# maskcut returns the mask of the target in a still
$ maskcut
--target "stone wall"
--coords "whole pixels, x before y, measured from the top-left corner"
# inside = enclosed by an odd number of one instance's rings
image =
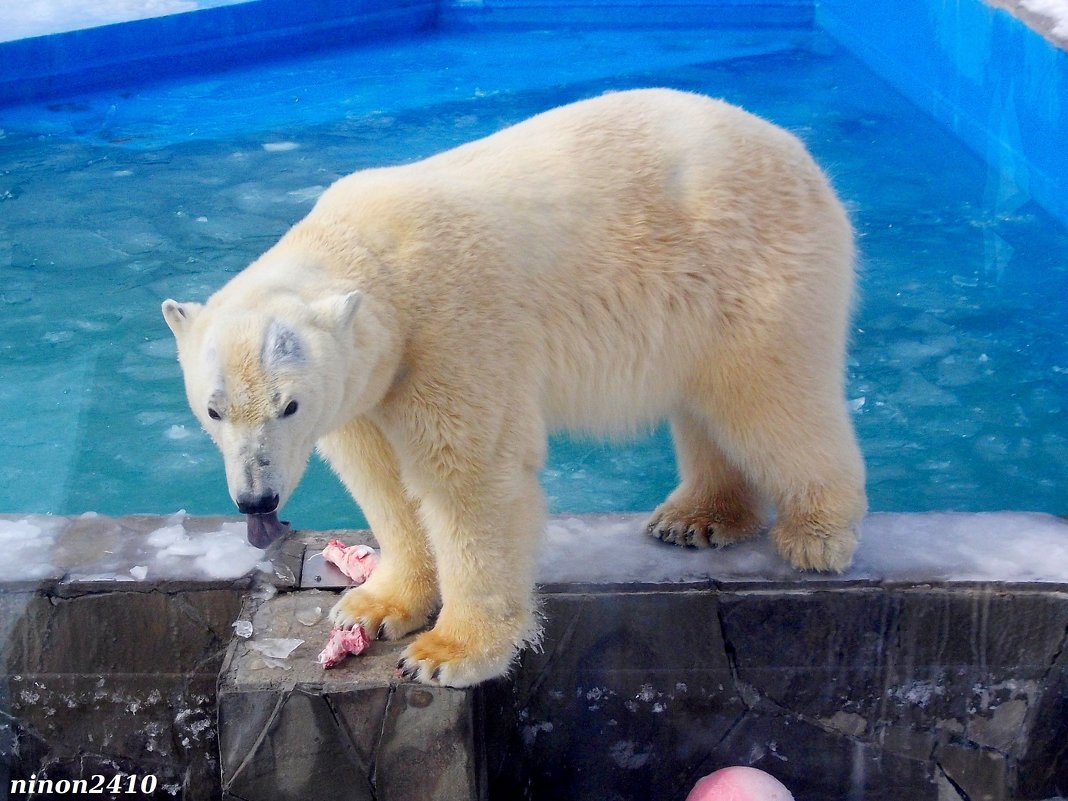
[[[156,775],[156,797],[240,801],[337,799],[484,801],[575,798],[584,801],[680,801],[699,776],[731,764],[755,765],[780,778],[800,801],[1036,801],[1064,793],[1068,785],[1068,582],[1059,554],[1068,553],[1068,523],[1048,516],[888,516],[868,522],[854,568],[838,577],[799,574],[784,566],[764,539],[719,552],[686,552],[640,537],[638,517],[551,520],[540,590],[546,624],[542,648],[524,653],[512,676],[465,691],[401,683],[392,669],[405,642],[383,643],[327,672],[313,662],[330,628],[325,614],[339,591],[339,578],[315,559],[329,535],[297,533],[268,554],[247,554],[234,524],[195,519],[105,518],[36,521],[42,558],[23,552],[26,579],[0,564],[0,716],[0,787],[12,778]],[[255,645],[279,636],[304,640],[282,663],[261,659]],[[203,561],[205,554],[226,555],[233,573]],[[251,623],[251,639],[231,636],[237,619]],[[349,533],[348,542],[369,541],[366,534]]]

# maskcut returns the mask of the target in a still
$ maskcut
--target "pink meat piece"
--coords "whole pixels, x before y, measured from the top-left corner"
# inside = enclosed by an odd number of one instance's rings
[[[329,542],[323,553],[325,559],[336,566],[343,573],[357,584],[361,584],[366,581],[377,565],[379,556],[375,550],[365,545],[346,546],[343,542],[335,539]]]
[[[333,628],[325,647],[316,660],[326,669],[336,666],[350,655],[358,655],[370,646],[370,641],[361,625],[350,629]]]
[[[698,781],[688,796],[686,801],[793,801],[793,796],[787,788],[771,775],[756,768],[736,766],[718,770]]]

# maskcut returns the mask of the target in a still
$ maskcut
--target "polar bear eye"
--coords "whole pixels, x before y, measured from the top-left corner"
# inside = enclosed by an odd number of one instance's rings
[[[296,413],[298,409],[298,405],[297,401],[293,400],[286,406],[283,412],[283,417],[287,417],[291,416]]]
[[[208,407],[208,415],[211,419],[216,420],[221,420],[221,415],[216,409]]]

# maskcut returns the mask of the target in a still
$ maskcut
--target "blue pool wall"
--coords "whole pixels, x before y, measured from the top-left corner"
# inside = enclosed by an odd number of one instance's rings
[[[821,0],[817,5],[817,23],[891,85],[950,130],[994,168],[1064,223],[1068,226],[1068,52],[1058,48],[1009,13],[976,0]],[[992,190],[1011,194],[1011,188],[1002,186]]]
[[[729,0],[319,0],[252,0],[244,3],[0,44],[0,105],[57,99],[91,88],[126,86],[178,74],[210,71],[241,63],[443,28],[480,30],[567,27],[755,28],[821,28],[863,60],[874,71],[966,143],[1012,183],[1068,226],[1068,53],[1052,45],[1018,19],[979,0]],[[993,191],[1013,193],[1000,181]]]
[[[124,86],[176,75],[210,71],[256,60],[283,57],[333,46],[356,44],[394,35],[417,33],[435,26],[440,8],[439,0],[252,0],[242,3],[0,43],[0,105],[64,96],[83,90],[113,86]]]
[[[441,3],[440,24],[449,28],[492,30],[543,29],[552,25],[574,28],[811,28],[815,21],[815,0],[452,0]]]

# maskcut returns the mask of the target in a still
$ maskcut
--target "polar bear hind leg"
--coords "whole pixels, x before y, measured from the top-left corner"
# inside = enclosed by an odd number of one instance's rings
[[[726,455],[713,439],[710,424],[702,415],[689,411],[680,411],[671,417],[671,427],[681,479],[680,485],[654,513],[647,525],[647,533],[668,543],[698,547],[720,547],[755,536],[762,528],[761,501],[745,475],[729,461]]]
[[[750,360],[726,368],[707,388],[707,417],[722,448],[756,489],[772,500],[778,513],[770,535],[779,553],[797,568],[839,572],[848,567],[857,543],[857,529],[866,509],[863,462],[837,381],[807,369],[805,360],[764,359],[765,370],[756,375],[742,366]]]

